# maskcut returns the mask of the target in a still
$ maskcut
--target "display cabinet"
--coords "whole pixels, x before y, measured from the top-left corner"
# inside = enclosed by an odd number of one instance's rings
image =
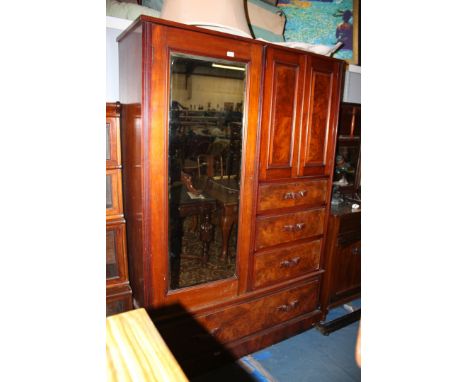
[[[132,309],[132,300],[131,289],[129,285],[127,259],[125,223],[122,201],[122,183],[121,185],[122,173],[120,135],[120,105],[117,103],[107,103],[106,106],[106,315],[116,314],[127,310]]]
[[[334,175],[334,188],[332,202],[332,207],[329,214],[328,227],[328,236],[326,244],[326,257],[325,274],[322,295],[322,304],[326,313],[331,308],[348,302],[359,297],[361,290],[361,213],[360,184],[360,140],[361,136],[360,115],[360,104],[342,103],[340,111]],[[352,319],[358,319],[359,315],[353,314]],[[327,330],[325,325],[323,331]]]
[[[124,206],[128,232],[129,274],[136,304],[147,309],[176,357],[186,371],[200,366],[205,357],[222,356],[204,341],[210,336],[236,356],[255,351],[308,328],[321,319],[320,293],[323,275],[323,256],[331,191],[343,61],[258,41],[144,16],[140,16],[119,38],[120,97],[122,104],[122,125]],[[189,317],[197,322],[197,326],[188,325]]]
[[[361,114],[360,112],[361,108],[360,104],[348,103],[342,102],[340,110],[339,126],[335,159],[334,176],[334,189],[336,193],[360,198],[360,167],[361,157],[360,153],[361,143]]]

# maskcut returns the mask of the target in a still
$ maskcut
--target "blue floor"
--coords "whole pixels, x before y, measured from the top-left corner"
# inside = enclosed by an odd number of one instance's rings
[[[360,370],[355,363],[355,345],[359,322],[350,325],[324,336],[314,328],[257,352],[242,358],[239,363],[249,371],[249,376],[239,374],[232,367],[226,366],[196,379],[196,382],[203,382],[220,381],[227,382],[234,381],[238,382],[249,381],[267,382],[271,381],[284,382],[348,382],[360,381]],[[342,306],[330,311],[327,317],[327,322],[348,313]],[[348,304],[355,308],[360,308],[360,300],[356,300]]]

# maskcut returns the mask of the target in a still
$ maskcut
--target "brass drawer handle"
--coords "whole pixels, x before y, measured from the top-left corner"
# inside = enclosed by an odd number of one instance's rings
[[[198,333],[192,336],[193,339],[201,341],[205,341],[208,340],[219,333],[220,331],[220,327],[217,327],[213,329],[208,333],[204,332],[205,333]]]
[[[302,198],[306,196],[308,192],[307,190],[300,190],[302,191],[294,192],[287,192],[283,195],[283,199],[285,200]]]
[[[356,247],[352,249],[352,254],[355,255],[356,255],[360,254],[360,248],[358,247]]]
[[[213,336],[218,334],[219,333],[221,328],[219,327],[217,327],[215,328],[210,331],[210,335],[214,335]]]
[[[299,262],[301,258],[300,257],[296,257],[290,260],[285,260],[281,261],[280,266],[281,267],[288,268],[296,266]]]
[[[292,310],[298,306],[299,302],[299,300],[295,300],[291,302],[286,304],[281,305],[277,307],[277,310],[283,312],[288,312]]]
[[[301,222],[301,223],[292,224],[283,226],[283,230],[289,232],[297,232],[303,230],[305,227],[305,223]]]

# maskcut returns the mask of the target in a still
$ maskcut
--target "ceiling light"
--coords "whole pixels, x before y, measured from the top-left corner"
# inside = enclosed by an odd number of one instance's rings
[[[232,66],[219,64],[213,63],[212,62],[212,67],[221,68],[225,69],[234,70],[245,71],[245,68],[243,67]]]

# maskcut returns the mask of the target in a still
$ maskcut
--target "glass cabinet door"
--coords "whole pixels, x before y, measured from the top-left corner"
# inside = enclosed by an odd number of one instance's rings
[[[106,224],[106,279],[107,285],[117,284],[127,280],[126,255],[125,224],[123,220],[114,220],[116,221],[111,221]]]
[[[118,216],[123,216],[122,204],[121,199],[121,193],[118,191],[121,190],[121,175],[120,170],[116,169],[111,170],[106,170],[106,213],[107,217]]]
[[[197,56],[172,53],[170,57],[170,102],[168,175],[169,179],[169,239],[170,289],[177,289],[229,278],[236,277],[237,229],[240,188],[246,78],[246,64]]]

